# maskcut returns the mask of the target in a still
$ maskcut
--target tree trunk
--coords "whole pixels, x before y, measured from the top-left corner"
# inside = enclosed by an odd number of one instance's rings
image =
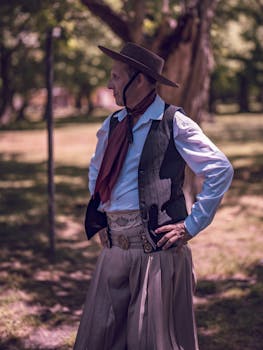
[[[217,112],[216,105],[216,98],[217,98],[215,90],[213,86],[213,75],[212,75],[210,83],[209,98],[208,105],[208,109],[209,113],[211,116],[210,120],[213,121],[214,116]]]
[[[1,89],[0,110],[0,119],[1,123],[6,123],[10,117],[12,108],[12,103],[13,93],[11,87],[10,78],[9,74],[10,74],[11,59],[12,51],[8,50],[4,47],[1,44],[0,49],[0,67],[2,84]]]
[[[82,93],[80,90],[77,94],[76,92],[75,99],[75,108],[79,110],[81,110],[82,106]]]
[[[263,86],[260,86],[260,90],[258,99],[261,107],[260,106],[260,111],[263,112]]]
[[[249,112],[249,82],[246,74],[241,73],[238,75],[239,85],[239,92],[238,96],[239,108],[239,112],[244,113]]]
[[[21,121],[26,119],[25,116],[25,111],[29,104],[28,100],[29,99],[25,98],[20,109],[19,110],[17,114],[16,121]]]
[[[162,86],[161,91],[162,95],[170,102],[182,106],[186,112],[191,118],[200,123],[208,111],[209,98],[210,76],[213,66],[213,56],[210,41],[210,29],[215,9],[216,1],[203,0],[198,2],[196,8],[190,8],[184,16],[179,20],[177,32],[172,39],[174,39],[173,45],[170,43],[170,45],[175,47],[171,49],[166,53],[166,59],[165,74],[180,84],[180,88],[176,90]],[[168,45],[169,42],[163,42],[163,52]]]

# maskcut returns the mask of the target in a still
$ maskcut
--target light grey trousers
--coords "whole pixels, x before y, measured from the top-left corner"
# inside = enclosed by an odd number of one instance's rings
[[[90,285],[76,339],[74,350],[198,350],[195,321],[193,307],[193,293],[194,285],[192,259],[190,249],[186,244],[178,254],[174,248],[149,254],[144,253],[142,248],[131,248],[126,250],[116,246],[109,248],[104,248],[99,256],[93,278]],[[122,234],[127,234],[125,229]]]

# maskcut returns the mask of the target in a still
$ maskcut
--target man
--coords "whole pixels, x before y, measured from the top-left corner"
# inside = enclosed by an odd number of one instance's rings
[[[197,350],[198,346],[192,301],[194,284],[191,252],[187,242],[210,223],[220,202],[232,179],[233,171],[229,161],[202,132],[198,125],[185,115],[181,108],[167,105],[156,92],[156,82],[176,87],[178,85],[162,76],[163,59],[145,48],[128,42],[119,53],[104,47],[99,48],[114,60],[108,86],[113,92],[117,105],[126,107],[107,118],[98,132],[98,141],[95,153],[90,163],[89,180],[89,187],[92,197],[87,209],[86,220],[86,231],[89,238],[99,231],[104,247],[98,260],[85,305],[74,349],[106,350]],[[183,190],[185,163],[198,175],[204,177],[203,187],[188,215]]]

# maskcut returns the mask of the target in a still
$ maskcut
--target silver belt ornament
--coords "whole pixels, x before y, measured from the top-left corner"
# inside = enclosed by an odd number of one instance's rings
[[[124,250],[132,249],[132,245],[129,239],[130,238],[123,234],[114,234],[114,242],[112,242],[112,240],[110,236],[110,234],[107,228],[103,229],[99,233],[100,240],[103,247],[110,248],[113,246],[117,246]],[[147,239],[146,235],[143,233],[140,234],[141,238],[141,244],[136,242],[135,247],[133,248],[138,248],[142,247],[145,253],[150,253],[154,251],[154,249],[150,243]]]
[[[150,253],[154,250],[152,246],[147,239],[146,235],[142,233],[141,236],[143,249],[145,253]]]

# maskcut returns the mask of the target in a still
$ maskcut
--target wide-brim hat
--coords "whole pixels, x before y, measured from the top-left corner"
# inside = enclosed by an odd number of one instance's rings
[[[175,87],[179,87],[179,85],[163,76],[162,72],[164,64],[164,59],[158,55],[147,49],[139,45],[132,43],[128,42],[122,49],[120,52],[117,52],[100,45],[98,46],[101,51],[113,59],[119,61],[123,62],[133,67],[139,71],[151,77],[160,83],[166,85]]]

